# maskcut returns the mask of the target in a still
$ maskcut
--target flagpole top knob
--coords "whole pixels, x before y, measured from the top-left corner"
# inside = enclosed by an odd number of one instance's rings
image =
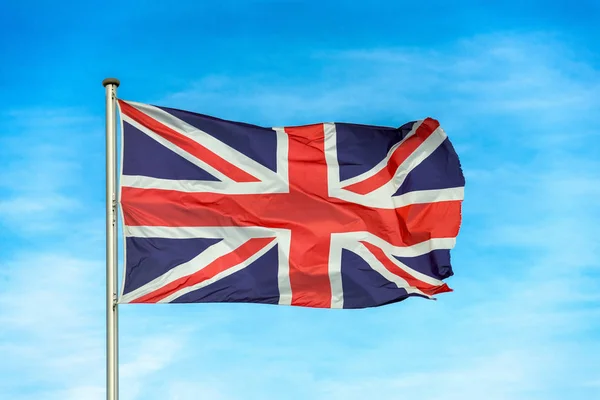
[[[118,79],[114,78],[105,78],[102,83],[105,88],[108,85],[112,84],[118,87],[120,85],[120,81]]]

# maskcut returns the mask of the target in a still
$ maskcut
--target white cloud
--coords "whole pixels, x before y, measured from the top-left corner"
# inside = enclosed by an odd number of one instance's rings
[[[227,391],[225,387],[225,382],[212,380],[206,381],[199,377],[195,382],[183,381],[174,379],[166,384],[166,388],[160,396],[162,398],[174,400],[195,400],[201,398],[205,398],[213,400],[232,400],[238,398],[223,394]]]
[[[326,399],[398,398],[447,399],[562,399],[570,389],[589,395],[597,389],[600,348],[589,333],[597,331],[600,312],[598,222],[599,168],[594,138],[600,128],[591,111],[598,106],[599,73],[586,63],[569,61],[572,52],[548,36],[508,36],[477,37],[442,49],[372,49],[314,54],[310,61],[323,67],[313,77],[211,77],[155,103],[267,124],[305,123],[326,120],[400,123],[429,114],[440,119],[460,151],[467,178],[464,224],[454,256],[456,275],[449,283],[456,291],[434,303],[418,300],[364,312],[325,313],[318,310],[300,310],[230,307],[213,307],[202,313],[178,306],[121,309],[121,390],[124,398],[220,399],[239,398],[259,399],[280,397]],[[102,213],[101,199],[82,201],[83,174],[91,169],[82,150],[91,148],[88,142],[66,148],[47,132],[38,140],[29,135],[27,147],[17,142],[1,147],[11,155],[11,172],[0,181],[0,185],[9,194],[3,198],[0,218],[23,237],[32,238],[41,217],[51,236],[82,215],[79,231],[93,236],[77,248],[61,235],[52,251],[2,259],[0,300],[1,352],[10,363],[0,365],[0,371],[9,378],[0,381],[0,391],[17,398],[104,398],[104,268],[101,259],[103,221],[92,208]],[[54,112],[35,119],[17,113],[23,132],[52,131],[53,127],[87,126],[87,118],[68,119],[72,112]],[[104,179],[100,146],[97,157],[96,179]],[[103,145],[102,132],[95,132],[92,139]]]
[[[73,382],[75,386],[96,381],[102,371],[103,348],[102,343],[102,289],[95,283],[101,275],[102,264],[61,254],[36,254],[11,261],[6,260],[2,269],[3,289],[0,295],[0,322],[5,328],[2,333],[3,351],[12,362],[2,367],[3,374],[19,376],[19,382],[35,390],[40,385],[50,385],[51,390]],[[20,393],[13,388],[10,380],[3,380],[4,391],[16,396]]]
[[[331,368],[315,360],[307,366],[299,353],[293,363],[282,360],[280,371],[293,367],[289,374],[303,377],[286,381],[316,399],[402,398],[443,399],[561,399],[568,393],[593,393],[589,382],[597,382],[599,346],[590,335],[599,328],[600,296],[599,196],[600,180],[597,137],[600,127],[593,111],[599,109],[600,72],[584,62],[577,51],[548,34],[481,36],[437,49],[365,49],[316,53],[311,61],[322,66],[319,73],[309,77],[258,76],[235,78],[212,76],[154,103],[267,125],[281,125],[329,120],[398,124],[427,115],[439,118],[461,154],[467,179],[464,224],[454,255],[456,274],[450,284],[456,291],[431,306],[413,302],[403,304],[398,316],[388,308],[357,316],[348,329],[371,323],[381,325],[368,347],[346,347],[346,353],[330,355]],[[267,398],[268,388],[248,394],[249,398]],[[260,376],[265,387],[276,380]],[[314,330],[325,324],[315,316]],[[326,370],[319,380],[312,371]]]
[[[8,112],[3,115],[3,135],[0,139],[0,155],[5,162],[3,172],[0,177],[0,190],[3,194],[0,203],[0,223],[4,222],[7,230],[20,234],[46,234],[64,229],[71,225],[75,216],[87,211],[84,204],[88,201],[92,182],[96,182],[97,172],[103,170],[102,158],[102,148],[98,148],[95,142],[100,140],[99,120],[88,116],[80,110],[70,109],[42,110],[35,109]],[[90,170],[88,162],[98,162],[98,168]]]
[[[0,293],[0,324],[4,327],[0,335],[2,339],[1,352],[9,363],[0,364],[0,373],[9,376],[18,376],[19,385],[26,385],[36,398],[61,399],[104,398],[105,338],[104,289],[104,266],[102,262],[77,258],[68,254],[50,253],[27,256],[7,262],[3,265],[1,277],[3,289]],[[134,328],[144,323],[144,319],[129,315],[128,330],[121,334],[121,339],[126,347],[121,352],[121,378],[123,386],[121,392],[126,399],[146,398],[148,393],[144,391],[144,385],[150,377],[172,363],[186,342],[186,335],[182,329],[171,329],[167,332],[156,331],[148,332]],[[0,383],[0,392],[19,398],[19,387],[9,379],[2,379]]]
[[[103,259],[104,237],[103,205],[104,187],[102,183],[104,172],[102,123],[81,110],[28,110],[8,113],[2,122],[7,134],[0,138],[0,157],[8,162],[0,177],[0,221],[8,231],[19,235],[6,235],[0,261],[0,351],[3,360],[0,364],[0,396],[15,399],[105,399],[105,268]],[[175,329],[166,332],[142,332],[135,327],[144,323],[144,319],[133,315],[128,322],[133,324],[120,338],[128,346],[121,354],[121,378],[125,386],[120,392],[128,399],[145,398],[144,382],[171,363],[186,341],[185,330]]]
[[[228,118],[242,118],[254,123],[284,125],[299,123],[312,123],[323,120],[365,122],[374,120],[397,124],[428,115],[441,118],[442,124],[454,127],[457,132],[469,130],[467,123],[477,122],[476,130],[486,127],[485,118],[502,116],[513,132],[523,125],[538,125],[537,131],[583,116],[598,106],[596,94],[600,86],[599,72],[582,62],[568,61],[577,58],[570,49],[546,34],[526,35],[491,35],[460,41],[441,49],[397,48],[316,51],[308,61],[320,66],[319,72],[308,76],[281,75],[275,68],[260,75],[235,77],[219,76],[204,77],[191,86],[152,103],[164,104]],[[578,136],[582,132],[569,132]]]

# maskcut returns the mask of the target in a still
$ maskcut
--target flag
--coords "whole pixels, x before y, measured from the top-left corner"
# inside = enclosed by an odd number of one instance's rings
[[[311,125],[269,128],[216,118],[188,111],[119,100],[122,140],[119,203],[122,211],[125,258],[120,303],[191,303],[224,302],[262,303],[322,308],[366,308],[397,302],[413,295],[433,299],[435,294],[452,291],[443,280],[453,275],[449,257],[459,231],[465,181],[456,152],[439,123],[431,118],[410,122],[398,128],[342,123],[316,123]]]

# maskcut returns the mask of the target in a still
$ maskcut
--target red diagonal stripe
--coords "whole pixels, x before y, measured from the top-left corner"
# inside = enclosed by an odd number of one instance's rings
[[[379,247],[367,242],[361,241],[362,244],[366,246],[369,251],[381,262],[388,271],[406,280],[409,285],[418,289],[424,293],[431,296],[440,293],[449,292],[453,291],[445,283],[438,285],[434,285],[420,280],[395,264],[389,258]]]
[[[151,130],[165,139],[218,170],[236,182],[258,182],[260,180],[221,157],[192,139],[172,129],[123,101],[119,100],[122,113],[143,126]]]
[[[367,194],[381,187],[390,181],[394,176],[399,167],[439,126],[439,122],[428,117],[417,129],[414,135],[408,138],[402,145],[398,146],[389,159],[387,165],[371,177],[364,180],[345,187],[345,189],[358,194]]]
[[[218,258],[202,269],[192,274],[174,281],[166,285],[155,291],[134,300],[130,303],[155,303],[184,288],[196,285],[202,282],[212,278],[216,275],[243,262],[258,252],[274,240],[274,238],[253,238],[244,243],[233,251]]]

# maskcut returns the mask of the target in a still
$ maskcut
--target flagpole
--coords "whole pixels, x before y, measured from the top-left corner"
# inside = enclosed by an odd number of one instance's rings
[[[116,108],[117,88],[120,83],[118,79],[108,78],[102,82],[106,92],[106,308],[107,312],[106,317],[106,341],[107,349],[106,390],[107,400],[118,400],[118,318],[117,295],[117,206],[116,183],[117,179],[116,152]]]

